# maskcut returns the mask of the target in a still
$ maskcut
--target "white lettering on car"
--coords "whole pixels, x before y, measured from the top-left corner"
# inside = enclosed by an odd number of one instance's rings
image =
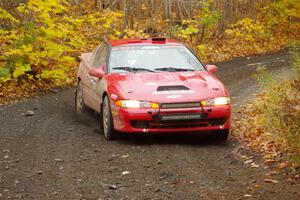
[[[117,99],[118,95],[114,94],[111,94],[111,98],[113,99]]]
[[[176,95],[171,95],[167,96],[167,98],[172,99],[178,98],[182,96],[183,95],[178,95],[180,94]]]
[[[156,85],[158,84],[153,82],[149,82],[144,85],[146,85],[150,86],[151,85]]]

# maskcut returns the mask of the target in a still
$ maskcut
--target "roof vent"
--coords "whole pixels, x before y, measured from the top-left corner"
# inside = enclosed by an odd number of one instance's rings
[[[172,86],[159,86],[157,89],[157,91],[167,91],[182,90],[188,90],[190,89],[185,86],[181,85],[174,85]]]

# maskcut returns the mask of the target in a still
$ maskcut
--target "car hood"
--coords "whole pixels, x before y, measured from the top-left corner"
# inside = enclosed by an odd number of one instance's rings
[[[224,87],[218,79],[207,71],[202,71],[198,72],[174,72],[152,73],[127,73],[111,74],[107,76],[108,88],[109,93],[118,99],[127,99],[147,101],[162,103],[169,102],[192,102],[225,95]]]

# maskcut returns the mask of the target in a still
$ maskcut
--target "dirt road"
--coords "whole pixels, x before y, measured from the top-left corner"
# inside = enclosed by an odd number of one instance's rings
[[[0,107],[0,199],[35,199],[39,200],[50,199],[74,200],[123,199],[244,199],[300,199],[300,183],[292,184],[287,181],[287,177],[280,174],[272,176],[266,176],[272,169],[264,164],[258,155],[241,147],[239,143],[234,141],[222,142],[211,142],[208,137],[201,135],[176,134],[135,136],[127,135],[116,141],[106,142],[98,129],[97,116],[91,113],[79,118],[74,114],[74,89],[68,89],[44,96],[36,99],[23,101],[13,105]],[[234,112],[239,105],[245,103],[259,88],[251,76],[258,65],[265,65],[277,74],[286,71],[288,56],[285,52],[276,54],[251,58],[242,58],[227,62],[218,64],[220,69],[217,75],[228,87],[233,98]],[[243,161],[253,157],[256,166],[252,167]],[[33,110],[34,116],[24,116],[28,110]],[[278,183],[268,183],[263,179],[275,179]]]

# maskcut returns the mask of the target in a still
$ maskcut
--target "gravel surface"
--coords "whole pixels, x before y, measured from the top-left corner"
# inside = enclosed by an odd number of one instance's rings
[[[39,200],[50,199],[74,200],[129,199],[230,199],[299,199],[300,193],[300,183],[289,183],[287,177],[264,164],[260,156],[248,150],[235,141],[215,142],[205,135],[201,134],[188,134],[184,133],[176,134],[140,135],[126,134],[116,141],[106,142],[98,127],[98,116],[91,112],[78,118],[74,111],[74,89],[69,89],[24,101],[11,105],[0,107],[0,199],[35,199]],[[217,75],[227,86],[233,98],[233,115],[240,104],[248,102],[259,89],[252,76],[257,67],[264,65],[272,70],[275,74],[284,75],[288,72],[288,55],[285,51],[277,54],[256,57],[235,59],[218,65],[220,69]],[[271,172],[272,176],[267,174]]]

